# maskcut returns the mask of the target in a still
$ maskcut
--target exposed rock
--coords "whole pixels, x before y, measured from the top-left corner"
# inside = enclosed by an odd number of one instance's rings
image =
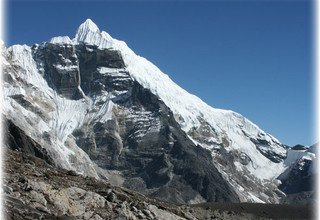
[[[315,155],[315,150],[301,145],[296,145],[296,146],[288,150],[288,154],[285,162],[289,168],[277,178],[282,182],[279,184],[279,188],[287,195],[282,198],[282,202],[288,204],[288,203],[295,204],[313,204],[315,199],[315,195],[316,185],[315,180],[318,172],[316,167],[317,159]]]
[[[117,196],[112,192],[111,192],[107,195],[106,199],[110,202],[115,202],[117,198]]]
[[[5,159],[4,181],[5,187],[13,189],[4,191],[4,204],[6,212],[6,219],[10,220],[35,219],[128,219],[138,219],[181,220],[186,219],[190,220],[205,219],[275,219],[284,218],[290,219],[293,217],[301,219],[311,219],[312,213],[309,206],[293,206],[254,204],[207,203],[191,206],[181,206],[147,197],[141,194],[122,188],[113,186],[104,181],[100,181],[90,177],[84,177],[80,175],[74,176],[68,175],[68,170],[63,170],[50,166],[42,160],[28,154],[23,156],[21,152],[16,152],[8,149]],[[125,200],[116,199],[112,202],[106,201],[105,197],[112,193],[118,198],[125,198]],[[33,171],[36,166],[38,172],[43,174],[48,173],[51,177],[46,179],[45,175],[35,176]],[[23,166],[26,160],[32,162],[30,166]],[[24,184],[28,184],[31,190],[24,190]]]
[[[295,150],[305,150],[308,148],[306,146],[299,144],[298,144],[294,146],[290,149]]]
[[[45,76],[50,86],[52,86],[57,92],[70,99],[79,99],[84,97],[81,89],[80,88],[80,73],[79,68],[78,59],[75,52],[75,47],[69,44],[63,44],[65,45],[48,43],[44,45],[42,50],[36,48],[34,56],[38,59],[42,58],[44,64]]]
[[[3,122],[1,123],[4,125],[4,129],[6,132],[4,136],[4,142],[10,149],[14,150],[18,150],[24,152],[24,153],[33,155],[44,160],[48,163],[50,164],[54,164],[54,162],[47,152],[41,145],[31,138],[22,130],[14,124],[11,120],[7,120],[6,118],[2,117]]]
[[[251,138],[250,140],[255,144],[257,148],[260,152],[262,154],[268,158],[272,161],[276,163],[282,162],[284,158],[285,160],[286,154],[284,153],[280,154],[274,151],[267,146],[269,146],[269,142],[263,139],[257,139]]]

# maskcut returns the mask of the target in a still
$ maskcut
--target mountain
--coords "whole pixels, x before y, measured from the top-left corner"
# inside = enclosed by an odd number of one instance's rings
[[[281,181],[281,183],[278,188],[285,193],[287,197],[284,197],[282,202],[290,204],[292,203],[297,204],[313,204],[316,198],[315,191],[317,170],[316,166],[317,162],[316,154],[316,150],[318,147],[318,143],[309,147],[301,145],[296,145],[290,149],[288,149],[287,156],[285,163],[288,168],[277,178]]]
[[[158,68],[146,59],[137,55],[122,41],[117,40],[98,28],[89,18],[78,29],[73,40],[66,36],[55,37],[47,42],[31,46],[23,45],[14,45],[2,50],[2,61],[4,84],[4,118],[7,128],[7,146],[38,157],[57,167],[75,172],[82,175],[102,180],[107,180],[114,185],[140,192],[146,195],[173,203],[232,202],[278,203],[285,194],[277,187],[282,183],[276,178],[290,168],[286,162],[288,148],[275,138],[241,115],[232,111],[213,108],[180,87]]]

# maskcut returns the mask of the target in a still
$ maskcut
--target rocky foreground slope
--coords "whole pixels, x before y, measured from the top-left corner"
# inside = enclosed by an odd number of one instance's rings
[[[285,196],[284,192],[292,183],[286,179],[292,175],[282,175],[283,191],[279,187],[282,183],[276,178],[287,171],[294,170],[293,165],[304,156],[311,164],[315,157],[315,153],[305,151],[297,156],[290,158],[288,148],[271,135],[265,132],[246,118],[235,112],[213,108],[181,88],[149,61],[137,55],[123,42],[115,39],[105,32],[100,30],[89,18],[78,29],[72,41],[69,37],[54,37],[50,41],[31,46],[23,45],[16,45],[6,48],[2,45],[1,63],[3,68],[4,90],[4,116],[11,148],[34,154],[54,166],[67,170],[71,170],[78,174],[99,180],[107,180],[112,184],[142,193],[151,197],[178,204],[190,204],[208,202],[242,202],[279,203]]]
[[[4,218],[8,220],[43,219],[90,219],[94,220],[111,219],[131,219],[184,220],[182,219],[194,220],[199,219],[203,220],[208,219],[241,219],[245,220],[268,219],[312,219],[314,211],[311,206],[299,205],[284,205],[246,204],[208,203],[191,206],[171,204],[158,200],[150,198],[138,193],[122,188],[114,186],[107,181],[98,180],[94,178],[81,176],[72,171],[59,169],[47,163],[43,160],[35,157],[29,154],[11,150],[7,150],[5,157],[4,200],[5,214]]]

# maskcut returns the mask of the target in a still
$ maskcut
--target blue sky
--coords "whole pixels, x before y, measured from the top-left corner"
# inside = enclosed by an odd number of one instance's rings
[[[312,1],[300,1],[153,1],[133,1],[129,2],[101,1],[7,1],[7,44],[32,44],[49,40],[52,36],[65,35],[73,37],[78,26],[87,18],[91,18],[101,29],[106,31],[115,38],[123,40],[138,54],[144,56],[155,64],[183,88],[199,97],[213,107],[230,109],[240,113],[277,138],[282,142],[289,145],[302,144],[311,145],[316,141],[313,137],[313,71],[312,66],[313,32]]]

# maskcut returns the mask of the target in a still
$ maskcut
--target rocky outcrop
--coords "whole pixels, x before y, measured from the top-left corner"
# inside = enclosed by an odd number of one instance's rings
[[[3,121],[2,123],[4,131],[6,131],[4,137],[4,143],[9,149],[23,152],[25,154],[29,154],[42,159],[48,163],[50,164],[54,164],[53,160],[45,149],[38,143],[27,135],[26,134],[23,130],[18,127],[10,120],[8,120],[2,116]]]
[[[103,219],[197,219],[189,213],[183,211],[177,206],[166,204],[162,202],[147,198],[143,195],[110,185],[107,181],[99,181],[93,178],[86,178],[71,171],[58,169],[33,156],[10,150],[6,153],[5,167],[4,192],[4,203],[6,210],[6,219],[12,219],[16,220],[23,219],[94,219],[98,220]]]
[[[59,44],[47,43],[41,46],[35,46],[33,52],[34,50],[34,56],[37,61],[42,60],[40,68],[44,71],[44,75],[49,85],[59,93],[67,98],[72,99],[77,99],[84,98],[83,92],[80,87],[80,75],[78,59],[76,54],[76,50],[74,46],[69,44]]]
[[[99,74],[97,68],[123,69],[125,66],[124,62],[119,51],[107,49],[100,49],[95,46],[81,44],[76,46],[76,52],[79,60],[79,64],[81,80],[81,87],[85,94],[89,95],[92,93],[96,93],[104,89],[108,91],[113,91],[117,89],[121,85],[117,85],[116,81],[111,81],[106,77],[101,78],[101,74]],[[124,77],[128,77],[127,73]],[[120,80],[117,82],[121,84]]]
[[[310,191],[314,190],[314,184],[313,180],[315,180],[314,176],[313,175],[310,170],[311,170],[311,165],[313,161],[306,158],[301,158],[294,164],[293,164],[289,172],[287,173],[285,178],[280,176],[279,179],[281,179],[282,183],[279,187],[282,191],[288,194],[296,193],[304,191]]]
[[[286,195],[282,200],[283,203],[296,204],[304,204],[313,203],[315,199],[316,182],[317,169],[315,165],[317,163],[315,153],[316,145],[309,147],[301,145],[296,145],[289,149],[288,152],[287,158],[285,162],[289,168],[285,172],[281,174],[278,178],[281,182],[279,189],[283,191]]]
[[[259,152],[272,161],[276,163],[282,162],[286,157],[286,155],[284,154],[279,154],[279,153],[274,151],[268,147],[269,145],[268,141],[264,140],[265,139],[256,138],[258,139],[251,138],[251,140],[256,146],[256,147],[259,151]]]

